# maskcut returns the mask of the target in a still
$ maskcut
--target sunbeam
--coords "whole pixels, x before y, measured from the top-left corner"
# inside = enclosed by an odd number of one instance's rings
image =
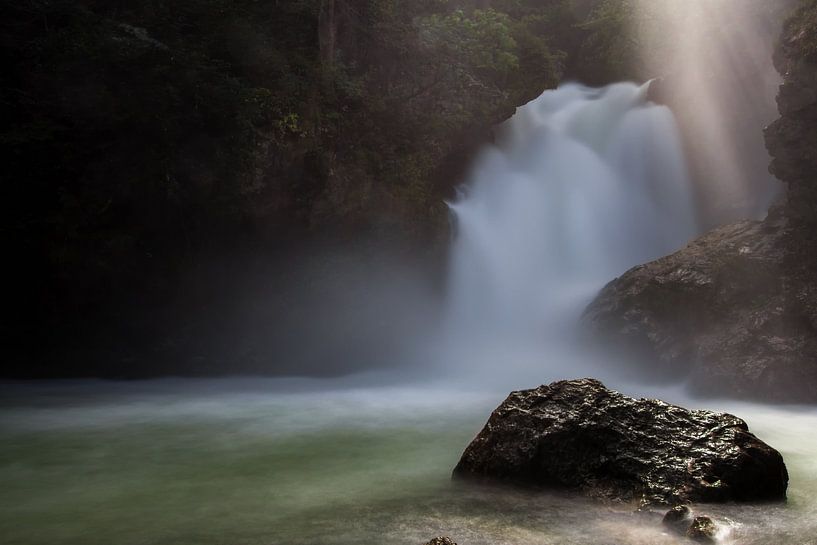
[[[637,23],[632,30],[649,73],[664,80],[655,96],[671,105],[679,119],[703,209],[702,220],[710,226],[745,218],[762,218],[780,192],[780,183],[766,172],[769,159],[763,140],[762,129],[777,117],[775,93],[781,81],[772,60],[777,28],[768,21],[779,19],[794,2],[783,1],[774,3],[756,0],[636,0]]]

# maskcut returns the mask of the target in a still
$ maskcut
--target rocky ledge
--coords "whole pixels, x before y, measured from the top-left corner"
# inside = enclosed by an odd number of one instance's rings
[[[689,378],[691,388],[697,393],[774,401],[805,402],[817,401],[817,289],[810,275],[791,261],[791,239],[786,218],[773,215],[763,222],[746,221],[716,229],[672,255],[632,269],[606,286],[585,312],[583,321],[595,340],[616,348],[635,361],[641,361],[641,375],[656,378]]]
[[[697,410],[693,411],[652,399],[634,399],[607,388],[596,379],[557,382],[531,390],[513,392],[492,414],[486,425],[465,451],[453,474],[455,478],[513,483],[526,486],[574,489],[600,499],[637,502],[642,505],[673,505],[690,502],[767,501],[785,499],[788,480],[787,470],[780,454],[750,433],[744,421],[732,415]]]

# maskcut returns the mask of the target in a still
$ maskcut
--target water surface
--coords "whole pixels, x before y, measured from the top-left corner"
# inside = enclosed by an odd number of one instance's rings
[[[361,543],[418,544],[442,533],[456,538],[461,545],[540,544],[579,545],[674,544],[682,541],[662,533],[659,515],[634,515],[628,506],[602,506],[574,497],[471,486],[450,482],[450,472],[464,448],[506,393],[425,386],[357,386],[349,383],[260,379],[208,380],[164,380],[133,383],[75,382],[3,385],[0,407],[0,534],[5,545],[64,544],[356,544]],[[817,490],[817,413],[812,409],[734,405],[727,407],[747,420],[755,433],[783,452],[791,473],[790,500],[786,505],[716,506],[702,509],[731,524],[726,543],[814,545],[817,532],[817,512],[813,498]]]

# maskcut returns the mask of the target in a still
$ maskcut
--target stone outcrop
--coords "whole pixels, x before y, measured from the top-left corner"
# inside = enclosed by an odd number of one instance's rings
[[[644,363],[644,374],[657,378],[689,378],[692,387],[697,393],[779,401],[817,401],[817,292],[810,278],[789,262],[789,230],[786,219],[778,215],[763,222],[747,221],[719,228],[696,240],[679,252],[633,269],[606,286],[585,313],[583,320],[596,339],[619,349]]]
[[[786,23],[774,63],[785,79],[777,99],[781,118],[766,129],[766,145],[773,159],[769,170],[787,185],[786,197],[763,222],[741,222],[716,229],[674,254],[631,270],[607,285],[586,311],[583,320],[594,337],[643,362],[644,373],[660,377],[688,377],[694,392],[784,402],[817,402],[817,3],[809,1]]]
[[[767,147],[773,159],[769,170],[787,185],[785,212],[799,236],[813,242],[817,236],[817,3],[810,0],[787,21],[774,58],[776,68],[785,78],[780,88],[777,101],[781,117],[766,129]]]
[[[781,454],[749,433],[746,423],[735,416],[705,411],[692,411],[652,399],[634,399],[608,389],[596,379],[557,382],[531,390],[513,392],[493,413],[484,428],[467,448],[453,473],[455,478],[511,483],[526,486],[574,489],[600,499],[637,502],[643,505],[661,505],[694,502],[781,500],[785,498],[788,476]]]

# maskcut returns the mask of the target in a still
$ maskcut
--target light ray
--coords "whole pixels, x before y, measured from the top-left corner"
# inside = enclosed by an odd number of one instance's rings
[[[663,86],[667,101],[675,111],[685,136],[687,151],[704,210],[704,222],[711,225],[749,217],[762,217],[781,189],[780,183],[767,173],[769,158],[765,148],[762,129],[777,117],[775,97],[780,78],[773,65],[772,56],[776,30],[770,19],[768,2],[756,0],[636,0],[636,20],[632,30],[641,49],[642,63],[654,76],[665,78]],[[776,9],[782,13],[786,0],[781,0]],[[662,49],[658,43],[671,44],[668,49]]]

